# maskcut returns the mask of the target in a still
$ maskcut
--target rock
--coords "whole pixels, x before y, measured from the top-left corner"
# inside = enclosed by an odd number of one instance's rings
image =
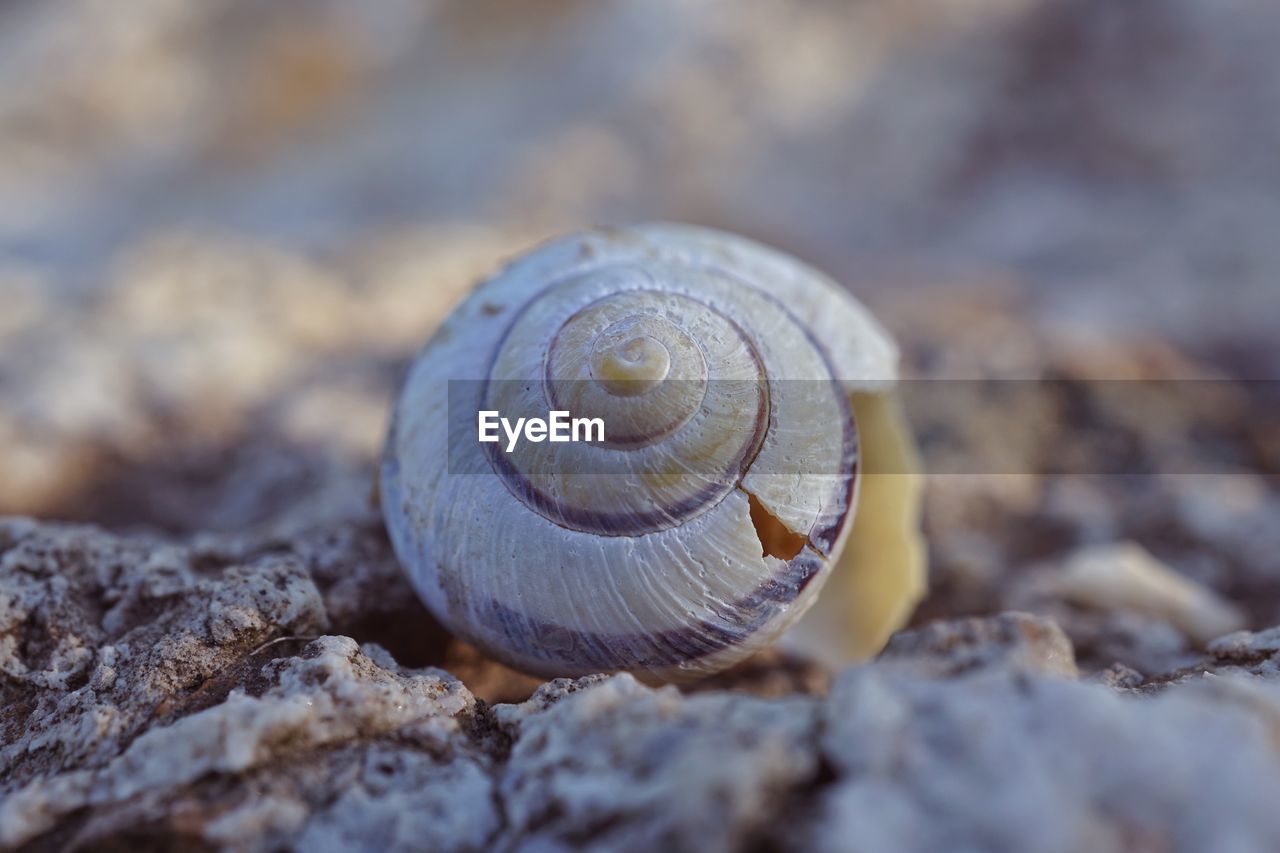
[[[477,846],[493,829],[492,809],[475,809],[487,802],[487,776],[468,763],[457,717],[475,702],[458,681],[442,673],[400,673],[379,668],[347,637],[320,637],[293,657],[266,664],[250,673],[217,704],[141,734],[118,755],[92,769],[69,770],[33,781],[11,793],[0,807],[0,842],[14,846],[49,830],[69,831],[68,816],[91,807],[93,812],[69,838],[81,846],[100,842],[120,831],[120,825],[159,819],[168,823],[156,836],[196,837],[209,842],[266,845],[305,829],[309,816],[318,822],[315,832],[336,821],[351,837],[398,839],[403,844],[422,838],[420,827],[385,825],[386,817],[407,806],[405,822],[421,814],[452,815],[461,825],[446,827],[440,842],[454,844],[469,833]],[[244,786],[237,792],[217,791],[217,778],[239,778]],[[361,755],[333,756],[329,748],[359,745]],[[411,786],[414,776],[442,781],[439,787]]]
[[[1274,628],[1259,632],[1242,631],[1222,637],[1210,644],[1209,651],[1217,660],[1232,661],[1251,660],[1261,657],[1267,657],[1280,652],[1280,628]]]
[[[1280,626],[1258,632],[1242,631],[1222,637],[1210,644],[1206,657],[1180,671],[1165,675],[1160,681],[1168,682],[1211,675],[1237,675],[1244,674],[1268,679],[1280,676]]]
[[[1097,682],[1120,691],[1135,689],[1141,686],[1145,680],[1144,676],[1138,671],[1119,663],[1116,663],[1097,675]]]
[[[1009,587],[1004,599],[1009,606],[1049,615],[1063,627],[1082,659],[1088,660],[1090,671],[1098,671],[1118,662],[1149,675],[1178,669],[1193,662],[1209,640],[1242,628],[1246,623],[1242,610],[1209,588],[1171,570],[1135,543],[1081,547],[1057,563],[1042,564],[1019,576]]]
[[[124,835],[264,847],[281,838],[346,835],[407,845],[435,838],[440,846],[480,846],[496,828],[485,755],[468,746],[475,700],[455,678],[437,670],[402,671],[379,646],[360,647],[347,637],[317,637],[330,624],[304,548],[220,562],[211,548],[195,549],[146,538],[122,538],[89,528],[0,520],[0,663],[4,698],[0,841],[6,848],[49,833],[67,845],[93,846]]]
[[[849,671],[839,679],[823,711],[821,747],[835,778],[815,795],[819,805],[812,821],[800,827],[798,847],[821,850],[918,851],[945,849],[1075,851],[1273,849],[1280,843],[1280,818],[1272,802],[1280,780],[1280,757],[1276,745],[1280,691],[1276,685],[1238,683],[1178,688],[1154,698],[1123,697],[1100,685],[984,669],[944,683],[884,671],[874,666]]]
[[[0,520],[0,693],[5,709],[0,757],[8,785],[71,768],[99,768],[150,727],[222,699],[233,682],[227,681],[243,661],[263,661],[294,648],[269,642],[322,632],[328,623],[318,592],[303,563],[289,555],[268,555],[228,565],[209,565],[194,559],[190,550],[158,540],[122,539],[88,528]]]
[[[553,849],[584,846],[607,850],[676,849],[732,850],[770,833],[787,817],[789,794],[813,782],[820,769],[814,742],[818,704],[806,696],[769,700],[718,693],[684,698],[675,688],[649,689],[624,674],[593,685],[542,710],[543,698],[532,699],[534,714],[495,709],[500,720],[519,721],[513,729],[514,744],[499,785],[512,838],[535,848]]]
[[[404,601],[378,611],[376,601],[396,592],[383,540],[360,523],[281,537],[205,534],[197,544],[19,519],[0,520],[0,657],[4,746],[0,748],[0,847],[200,846],[241,849],[701,849],[1127,849],[1136,843],[1177,848],[1271,849],[1280,841],[1280,820],[1269,803],[1280,779],[1280,686],[1272,684],[1275,632],[1227,637],[1211,646],[1213,679],[1171,672],[1158,689],[1141,688],[1123,671],[1106,683],[1075,681],[1071,646],[1051,620],[1018,613],[932,625],[898,635],[881,659],[841,674],[827,697],[783,657],[691,691],[646,687],[626,675],[548,681],[524,702],[486,706],[455,676],[434,667],[407,667],[379,643],[324,633],[361,610],[417,624]]]
[[[1245,624],[1242,613],[1211,590],[1193,582],[1167,568],[1139,546],[1126,543],[1113,546],[1101,546],[1078,551],[1067,560],[1053,582],[1060,597],[1066,601],[1098,610],[1127,610],[1159,617],[1181,630],[1195,643],[1203,645],[1215,638],[1240,629]]]
[[[1024,613],[1004,613],[992,618],[935,622],[914,630],[900,632],[892,638],[878,660],[883,663],[908,668],[930,677],[941,678],[984,668],[1000,668],[1039,674],[1076,678],[1078,674],[1071,642],[1053,620]]]

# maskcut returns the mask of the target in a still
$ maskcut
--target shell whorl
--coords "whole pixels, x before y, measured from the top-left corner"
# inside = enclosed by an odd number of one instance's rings
[[[421,596],[445,625],[511,665],[550,676],[626,668],[675,679],[723,667],[770,641],[811,603],[850,526],[857,484],[857,433],[847,395],[851,384],[892,379],[894,346],[862,309],[821,275],[777,253],[735,237],[675,225],[571,236],[535,250],[481,286],[446,322],[412,368],[395,413],[382,472],[383,505],[394,546]],[[608,424],[603,443],[523,443],[509,452],[450,421],[483,408],[513,419],[561,409]],[[764,526],[791,537],[786,555],[771,551]],[[852,343],[831,337],[833,329],[862,338]]]
[[[608,424],[604,442],[597,445],[526,443],[510,454],[496,445],[487,445],[490,462],[514,495],[550,521],[570,529],[608,536],[639,535],[675,527],[709,510],[734,488],[761,447],[770,412],[767,376],[753,341],[735,322],[706,303],[679,290],[682,271],[653,265],[648,268],[605,267],[547,289],[520,311],[498,351],[485,385],[483,407],[526,418],[561,409]]]

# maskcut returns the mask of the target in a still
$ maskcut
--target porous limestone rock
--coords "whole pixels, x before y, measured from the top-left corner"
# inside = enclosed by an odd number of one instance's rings
[[[545,696],[537,695],[524,706],[500,706],[494,710],[498,720],[508,726],[514,742],[499,783],[512,839],[547,849],[588,845],[602,849],[734,850],[774,833],[791,816],[792,800],[819,777],[821,760],[815,741],[820,700],[803,696],[770,700],[721,692],[684,698],[674,686],[653,690],[621,674],[565,697],[547,709]]]
[[[222,700],[241,661],[263,660],[292,648],[266,645],[288,637],[320,633],[328,623],[319,594],[303,563],[290,554],[270,554],[227,565],[198,561],[189,549],[159,540],[114,537],[92,528],[41,524],[22,519],[0,520],[0,694],[5,711],[0,759],[8,785],[74,768],[99,768],[116,756],[148,728],[177,719],[192,710]]]
[[[1176,850],[1265,850],[1280,845],[1280,816],[1274,808],[1275,791],[1280,790],[1280,753],[1275,742],[1280,719],[1280,691],[1275,684],[1230,680],[1175,689],[1150,699],[1121,695],[1101,685],[985,669],[942,684],[867,667],[847,672],[836,684],[825,706],[821,748],[836,778],[816,795],[816,813],[800,834],[807,849],[852,851],[1005,850],[1075,851]]]
[[[1212,640],[1239,630],[1247,624],[1243,610],[1209,586],[1173,571],[1136,543],[1124,542],[1105,545],[1088,545],[1075,550],[1060,561],[1041,563],[1011,581],[1003,599],[1009,605],[1045,614],[1057,621],[1078,649],[1082,649],[1093,661],[1109,664],[1119,662],[1151,675],[1191,665]]]
[[[1078,677],[1072,644],[1060,627],[1050,619],[1025,613],[1009,612],[985,619],[975,618],[933,623],[895,635],[879,658],[881,664],[908,667],[927,675],[942,677],[990,667],[1072,678]]]
[[[694,692],[643,686],[627,675],[548,681],[523,702],[489,706],[443,669],[405,667],[378,643],[332,634],[330,609],[365,607],[334,576],[366,562],[367,596],[375,597],[385,541],[358,526],[275,541],[206,536],[198,545],[21,519],[0,520],[0,657],[4,743],[0,750],[0,846],[83,849],[115,845],[195,845],[237,850],[304,849],[683,849],[978,850],[1275,849],[1280,843],[1280,816],[1272,807],[1280,780],[1280,686],[1273,682],[1276,631],[1233,635],[1212,644],[1201,670],[1171,673],[1137,690],[1139,676],[1077,681],[1069,642],[1052,621],[1020,613],[934,624],[899,636],[880,660],[841,673],[828,695],[765,688],[773,699],[743,693],[762,684],[758,672]]]

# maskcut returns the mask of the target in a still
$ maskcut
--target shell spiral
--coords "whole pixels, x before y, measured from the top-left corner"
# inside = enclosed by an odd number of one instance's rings
[[[784,255],[732,235],[684,226],[655,225],[566,237],[533,250],[478,287],[448,318],[412,366],[396,407],[380,474],[382,504],[393,546],[423,601],[449,629],[511,666],[549,677],[625,669],[659,680],[681,680],[727,667],[772,641],[813,603],[851,528],[858,487],[858,435],[849,393],[894,379],[895,345],[862,307],[826,277]],[[493,410],[510,422],[563,411],[604,424],[602,441],[479,443],[476,417]]]

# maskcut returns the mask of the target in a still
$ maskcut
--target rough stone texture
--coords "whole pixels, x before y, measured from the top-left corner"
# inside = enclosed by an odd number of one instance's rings
[[[542,711],[546,696],[534,695],[532,714],[525,706],[500,706],[494,710],[499,721],[509,726],[515,742],[499,785],[512,834],[533,846],[598,845],[607,849],[738,849],[775,831],[786,812],[788,795],[816,780],[821,759],[814,742],[819,703],[808,697],[766,700],[721,693],[683,698],[675,688],[647,689],[625,675],[599,683]]]
[[[11,784],[73,768],[96,768],[121,752],[150,726],[182,716],[192,708],[222,701],[239,664],[265,652],[270,659],[273,640],[321,632],[328,624],[320,596],[303,563],[291,556],[266,556],[230,566],[194,560],[191,550],[157,541],[121,540],[87,528],[43,526],[25,520],[6,520],[0,523],[0,658],[4,745],[0,750],[6,780]]]
[[[940,688],[935,682],[891,675],[871,666],[846,673],[832,691],[821,745],[837,780],[820,794],[820,815],[803,839],[821,850],[918,850],[957,849],[1074,851],[1079,850],[1263,850],[1280,843],[1280,818],[1272,807],[1280,779],[1276,740],[1280,696],[1275,686],[1230,680],[1142,700],[1118,695],[1101,686],[983,669]]]
[[[1078,674],[1072,644],[1059,626],[1051,620],[1024,613],[1011,612],[987,619],[972,618],[950,622],[934,622],[914,630],[901,632],[894,636],[879,657],[881,663],[912,668],[927,676],[942,677],[993,667],[1039,674],[1076,678]]]
[[[1216,381],[1275,377],[1280,166],[1280,8],[1271,0],[1116,2],[1112,0],[753,0],[484,3],[476,0],[139,0],[0,3],[0,512],[13,517],[0,521],[0,842],[42,849],[166,846],[230,848],[641,849],[1277,850],[1280,639],[1280,414],[1274,385]],[[441,632],[408,590],[368,497],[389,401],[402,368],[454,299],[505,255],[585,222],[691,219],[758,237],[815,262],[855,289],[902,342],[907,375],[924,379],[1052,379],[995,406],[919,392],[907,400],[934,469],[927,500],[931,594],[881,660],[840,674],[777,650],[681,693],[605,678],[546,684],[499,667]],[[1155,400],[1121,380],[1202,380]]]
[[[982,849],[1267,849],[1280,842],[1280,821],[1271,805],[1280,780],[1280,691],[1263,679],[1275,672],[1276,632],[1234,634],[1214,643],[1201,668],[1171,675],[1152,696],[1076,680],[1071,644],[1053,622],[1021,613],[935,624],[897,636],[879,662],[844,672],[827,696],[796,692],[769,699],[724,689],[686,695],[674,688],[650,689],[625,676],[550,681],[524,703],[487,706],[442,669],[406,669],[378,644],[323,634],[330,619],[316,579],[359,536],[331,536],[323,548],[307,539],[232,560],[207,541],[200,548],[12,518],[0,525],[5,742],[0,797],[0,843],[83,848],[114,844],[183,843],[265,850],[284,845],[326,849],[478,849],[490,847],[731,850],[768,843],[788,848],[929,850],[955,844]],[[1113,672],[1114,687],[1136,686]]]
[[[308,849],[745,849],[932,850],[950,846],[992,850],[1269,849],[1280,843],[1280,817],[1272,807],[1280,778],[1280,688],[1265,679],[1275,672],[1276,632],[1231,635],[1212,644],[1204,666],[1144,691],[1076,680],[1071,644],[1053,622],[1023,613],[937,624],[899,635],[879,661],[843,672],[827,695],[790,692],[769,699],[729,689],[648,688],[625,676],[551,681],[522,703],[487,706],[443,669],[404,667],[378,644],[327,634],[326,600],[306,569],[308,541],[239,560],[213,560],[214,549],[11,518],[0,525],[5,741],[0,789],[0,845],[72,848],[184,843],[252,850],[294,845]]]
[[[100,766],[62,771],[14,789],[0,807],[0,841],[13,846],[52,830],[71,846],[126,840],[132,835],[197,839],[216,844],[248,844],[264,848],[290,840],[304,845],[313,833],[340,848],[342,837],[368,845],[480,847],[496,830],[488,776],[482,768],[483,756],[469,756],[457,717],[475,701],[456,679],[437,671],[402,672],[383,654],[389,669],[378,666],[349,638],[324,636],[312,641],[295,656],[259,666],[242,664],[242,676],[218,703],[149,730]],[[229,778],[239,779],[235,791],[225,789]]]
[[[1091,659],[1116,662],[1150,673],[1165,672],[1190,662],[1213,639],[1240,629],[1246,623],[1242,611],[1211,589],[1179,575],[1152,558],[1144,549],[1129,542],[1083,547],[1069,554],[1061,563],[1033,567],[1013,580],[1004,599],[1008,604],[1052,615],[1078,647],[1087,649]]]
[[[1247,675],[1270,679],[1280,674],[1280,628],[1273,628],[1258,632],[1242,631],[1222,637],[1210,644],[1206,654],[1188,666],[1162,675],[1147,682],[1145,687],[1157,690],[1167,685],[1217,675]]]

